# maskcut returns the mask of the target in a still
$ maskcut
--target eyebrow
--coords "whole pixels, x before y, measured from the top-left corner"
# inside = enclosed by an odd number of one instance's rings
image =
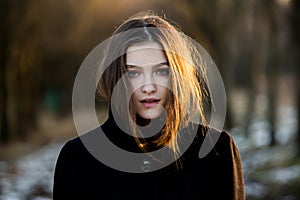
[[[160,67],[165,65],[169,65],[169,63],[170,62],[167,61],[163,62],[156,64],[151,67],[155,68]],[[126,67],[129,68],[142,68],[142,66],[133,65],[131,64],[127,64]]]

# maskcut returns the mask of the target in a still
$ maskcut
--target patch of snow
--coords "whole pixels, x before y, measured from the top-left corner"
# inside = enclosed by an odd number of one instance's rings
[[[2,188],[2,194],[0,194],[0,200],[19,200],[28,199],[28,197],[33,197],[30,199],[39,200],[43,200],[50,199],[47,197],[36,197],[34,196],[36,192],[41,192],[50,195],[52,194],[54,172],[56,159],[63,144],[50,144],[45,147],[22,158],[16,163],[17,174],[7,174],[0,180],[0,184]],[[35,191],[37,187],[40,191]]]
[[[266,174],[266,178],[270,181],[273,182],[282,183],[280,184],[285,184],[289,182],[300,178],[300,165],[294,165],[292,166],[291,166],[283,168],[273,169],[269,170]]]
[[[264,185],[256,182],[250,182],[245,185],[245,190],[246,196],[249,196],[259,198],[263,198],[267,193],[268,188]]]

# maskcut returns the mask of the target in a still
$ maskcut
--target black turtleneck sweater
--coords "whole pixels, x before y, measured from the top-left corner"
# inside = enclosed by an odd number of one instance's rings
[[[69,140],[62,148],[58,157],[54,177],[54,181],[53,200],[75,200],[79,199],[116,200],[122,199],[139,200],[155,200],[164,199],[181,200],[206,199],[213,200],[217,199],[230,200],[244,199],[244,187],[242,167],[239,152],[231,136],[226,132],[222,132],[215,146],[208,155],[200,159],[198,155],[200,148],[205,136],[203,127],[199,124],[196,136],[191,144],[181,157],[181,167],[173,163],[161,169],[145,173],[132,173],[120,171],[109,167],[96,159],[86,148],[82,141],[82,137],[93,139],[95,135],[100,134],[99,128],[89,132],[80,137]],[[111,116],[101,127],[106,137],[114,144],[125,150],[129,150],[133,152],[139,152],[140,150],[133,137],[120,130]],[[218,134],[213,129],[210,134]],[[98,141],[94,141],[96,145]]]

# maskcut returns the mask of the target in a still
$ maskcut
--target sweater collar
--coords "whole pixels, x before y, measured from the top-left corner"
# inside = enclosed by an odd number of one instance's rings
[[[125,150],[133,152],[142,152],[141,148],[138,145],[135,139],[135,138],[129,130],[129,129],[124,126],[127,125],[123,122],[125,121],[120,121],[121,118],[117,117],[115,118],[113,115],[111,110],[109,110],[109,113],[108,118],[101,127],[106,135],[110,141],[119,147]],[[151,134],[150,137],[146,137],[148,133],[149,130],[150,134],[152,132],[154,127],[146,127],[148,128],[143,128],[143,134],[146,135],[144,139],[147,145],[147,149],[150,151],[154,151],[159,149],[162,146],[158,146],[152,142],[156,140],[161,136],[162,132],[162,129],[157,131],[156,134]],[[160,121],[155,121],[155,123],[154,124],[159,122]],[[115,119],[119,120],[117,123]],[[159,120],[160,119],[153,119],[155,120]]]

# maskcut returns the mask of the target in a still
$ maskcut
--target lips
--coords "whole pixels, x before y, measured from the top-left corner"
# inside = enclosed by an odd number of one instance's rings
[[[140,101],[144,107],[149,108],[153,107],[157,105],[159,103],[160,99],[154,98],[146,98]]]

